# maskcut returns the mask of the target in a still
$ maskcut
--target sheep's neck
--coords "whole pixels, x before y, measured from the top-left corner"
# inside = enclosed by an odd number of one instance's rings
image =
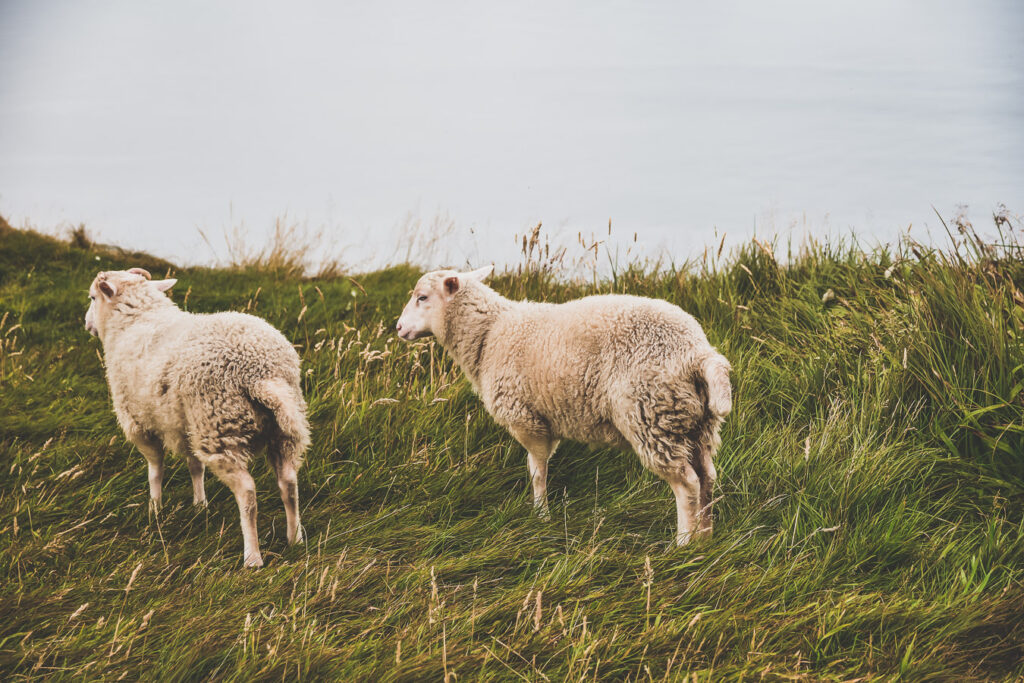
[[[108,320],[102,341],[106,350],[117,344],[117,340],[122,334],[138,324],[158,320],[162,322],[168,321],[169,312],[183,313],[173,302],[161,296],[161,300],[141,302],[130,301],[118,302],[115,306],[114,312]]]
[[[477,386],[481,365],[489,334],[497,318],[504,312],[513,307],[514,303],[488,288],[475,289],[466,292],[467,296],[457,296],[448,305],[445,312],[445,324],[444,337],[438,339],[457,362],[473,385]]]

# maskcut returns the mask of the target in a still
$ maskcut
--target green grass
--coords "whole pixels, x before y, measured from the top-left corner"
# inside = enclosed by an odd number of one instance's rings
[[[675,549],[672,493],[627,453],[566,443],[551,462],[551,522],[531,514],[524,452],[487,415],[456,368],[433,342],[401,343],[391,329],[419,272],[409,265],[361,275],[303,279],[293,265],[266,258],[228,269],[176,269],[175,301],[192,311],[242,310],[264,316],[299,346],[314,438],[299,486],[307,543],[286,547],[283,509],[265,460],[254,462],[265,569],[243,571],[236,505],[225,487],[208,477],[209,510],[194,510],[185,461],[170,459],[160,520],[148,516],[145,462],[123,438],[111,410],[98,343],[83,330],[87,286],[98,270],[142,265],[161,277],[171,266],[152,257],[94,246],[81,234],[69,243],[0,225],[0,669],[7,678],[283,679],[292,677],[397,680],[751,679],[1000,679],[1024,676],[1024,266],[1011,224],[1001,223],[1000,247],[981,244],[968,232],[957,249],[941,253],[910,243],[868,250],[854,243],[810,244],[777,260],[770,245],[754,244],[685,268],[620,267],[609,278],[567,279],[538,257],[492,284],[505,295],[555,301],[610,290],[669,299],[693,313],[734,366],[735,403],[717,460],[720,485],[715,537]]]

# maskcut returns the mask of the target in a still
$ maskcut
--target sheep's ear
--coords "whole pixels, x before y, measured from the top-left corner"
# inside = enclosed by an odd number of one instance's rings
[[[443,280],[443,286],[446,294],[450,296],[455,294],[460,289],[460,284],[458,276],[449,276]]]
[[[146,270],[142,268],[134,267],[128,270],[128,272],[133,274],[137,274],[143,276],[146,280],[151,280],[151,274]]]
[[[101,293],[108,299],[113,299],[117,293],[117,289],[115,285],[106,280],[101,280],[97,286]]]
[[[493,264],[491,264],[465,274],[467,278],[482,282],[492,274],[494,268]]]
[[[168,290],[176,284],[177,279],[167,279],[156,281],[153,283],[159,291],[164,292]]]

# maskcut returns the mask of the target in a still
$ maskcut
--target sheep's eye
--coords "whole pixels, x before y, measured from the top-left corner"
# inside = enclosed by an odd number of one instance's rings
[[[89,297],[89,299],[94,301],[95,300],[95,296],[90,294]]]
[[[422,302],[427,300],[427,295],[422,295],[417,298],[418,303],[419,302]]]

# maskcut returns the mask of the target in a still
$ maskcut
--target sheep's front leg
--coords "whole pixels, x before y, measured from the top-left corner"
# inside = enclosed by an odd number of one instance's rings
[[[250,474],[244,466],[226,459],[224,460],[211,462],[211,468],[214,472],[232,491],[236,498],[240,514],[240,523],[243,537],[244,551],[244,566],[249,567],[262,567],[264,563],[260,552],[257,531],[257,501],[254,481]]]
[[[532,486],[534,508],[542,519],[549,519],[550,515],[548,506],[546,486],[548,460],[558,445],[558,441],[553,439],[549,436],[528,431],[512,429],[511,432],[518,442],[528,451],[528,469]]]
[[[150,496],[150,508],[155,513],[160,510],[162,495],[162,482],[164,471],[164,451],[160,443],[154,440],[140,437],[135,440],[135,444],[146,459],[148,467],[148,477]]]
[[[193,502],[195,506],[207,507],[207,503],[204,480],[205,466],[202,461],[192,455],[187,455],[187,463],[193,487]]]

